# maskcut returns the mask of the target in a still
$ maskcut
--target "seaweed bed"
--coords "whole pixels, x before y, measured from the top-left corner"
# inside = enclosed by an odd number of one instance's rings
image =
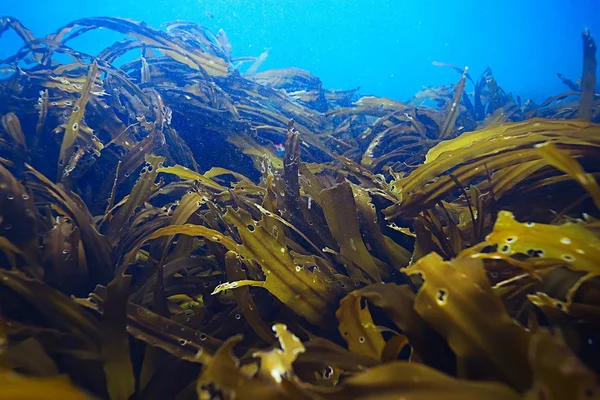
[[[212,398],[383,399],[553,399],[600,398],[598,382],[600,326],[600,185],[600,100],[595,92],[596,48],[589,31],[583,33],[583,75],[578,83],[558,74],[570,90],[538,105],[503,92],[489,69],[476,79],[465,70],[445,64],[459,73],[457,85],[426,88],[407,103],[323,88],[319,79],[300,69],[256,71],[267,56],[233,58],[225,32],[212,33],[198,24],[177,21],[159,30],[129,20],[102,17],[77,20],[40,39],[13,18],[0,18],[0,35],[11,28],[25,41],[21,50],[1,62],[0,100],[0,398],[208,399]],[[70,40],[102,27],[123,34],[124,38],[93,56],[69,48]]]

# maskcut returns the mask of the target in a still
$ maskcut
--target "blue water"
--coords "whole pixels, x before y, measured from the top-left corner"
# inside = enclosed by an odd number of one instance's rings
[[[465,0],[382,0],[378,1],[352,0],[156,0],[137,1],[117,0],[90,1],[44,0],[15,1],[0,0],[0,15],[8,15],[18,18],[37,35],[46,34],[75,19],[90,16],[115,16],[136,19],[157,27],[163,22],[181,19],[200,23],[216,31],[223,27],[232,43],[234,56],[257,55],[270,47],[270,55],[261,69],[296,67],[307,69],[322,79],[325,87],[335,89],[362,87],[361,92],[405,101],[425,85],[452,84],[459,76],[453,70],[432,66],[433,61],[469,66],[473,75],[478,75],[490,65],[499,83],[505,90],[538,101],[567,89],[556,77],[557,71],[576,81],[581,75],[581,31],[587,27],[600,39],[600,0],[515,0],[493,1]],[[120,36],[94,32],[70,43],[80,51],[94,52],[109,44]],[[18,48],[20,41],[14,34],[5,34],[0,40],[0,58],[5,57]]]

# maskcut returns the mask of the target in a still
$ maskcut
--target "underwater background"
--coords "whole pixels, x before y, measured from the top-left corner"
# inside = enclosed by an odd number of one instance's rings
[[[556,77],[557,71],[573,79],[579,78],[581,45],[578,38],[585,27],[594,32],[600,31],[600,2],[593,0],[514,0],[492,1],[458,0],[451,1],[435,0],[406,1],[402,0],[176,0],[169,0],[80,2],[76,5],[67,0],[30,0],[27,5],[14,1],[2,1],[0,14],[17,17],[37,35],[47,34],[70,21],[89,16],[114,16],[142,21],[154,27],[177,19],[199,23],[214,31],[222,28],[228,35],[236,56],[258,55],[267,49],[271,49],[262,69],[295,67],[304,69],[321,78],[325,87],[331,89],[348,89],[360,86],[362,93],[406,101],[425,85],[449,84],[455,79],[452,71],[432,66],[433,61],[470,67],[473,73],[480,73],[489,66],[506,91],[540,102],[561,90],[562,84]],[[118,35],[101,32],[73,41],[73,47],[92,53],[110,45]],[[14,52],[22,43],[10,32],[1,39],[0,58]]]
[[[600,33],[600,1],[233,1],[194,1],[2,2],[0,6],[0,400],[32,399],[187,400],[263,399],[324,400],[581,400],[600,399],[600,102],[596,38]]]

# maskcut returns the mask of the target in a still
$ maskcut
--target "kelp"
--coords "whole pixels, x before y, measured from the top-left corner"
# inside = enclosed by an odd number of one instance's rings
[[[3,388],[0,399],[13,399],[17,398],[28,399],[46,399],[67,398],[75,400],[89,400],[95,398],[73,386],[68,380],[61,377],[41,378],[37,378],[25,376],[9,371],[2,370],[0,373],[0,383]]]
[[[71,164],[73,153],[73,147],[79,135],[80,129],[83,133],[86,127],[84,126],[82,121],[89,98],[91,89],[98,70],[97,62],[93,62],[81,92],[81,96],[74,105],[71,115],[65,127],[65,131],[61,145],[59,157],[59,180],[68,175],[75,166]],[[69,168],[64,175],[65,168]]]
[[[266,277],[265,281],[244,280],[221,284],[214,289],[213,294],[226,290],[244,286],[262,286],[283,302],[313,323],[320,324],[327,324],[328,311],[335,296],[335,287],[316,271],[310,271],[294,262],[294,257],[286,247],[281,245],[272,234],[265,230],[263,223],[254,221],[248,213],[242,210],[236,211],[230,207],[224,217],[225,221],[236,227],[244,245],[239,245],[234,241],[213,230],[200,226],[187,225],[177,226],[162,229],[154,233],[149,239],[157,238],[164,235],[175,234],[199,235],[224,246],[229,250],[237,253],[249,262],[254,261],[260,265]]]
[[[500,124],[483,130],[466,133],[454,140],[442,142],[428,152],[425,163],[414,170],[408,177],[402,178],[392,183],[396,188],[399,203],[383,211],[388,219],[401,215],[413,215],[423,204],[432,205],[455,191],[453,177],[465,186],[478,179],[484,178],[491,174],[494,194],[507,193],[521,182],[514,180],[517,166],[525,162],[532,162],[542,158],[536,146],[549,141],[570,151],[571,156],[594,157],[599,144],[596,140],[598,127],[582,121],[560,121],[536,119],[526,122]],[[522,182],[541,166],[533,164],[527,164],[529,168],[521,176]],[[508,173],[509,167],[514,167],[509,171],[513,178],[499,181],[493,179],[496,174]],[[539,179],[553,173],[551,169],[545,167],[536,178]]]
[[[105,304],[104,317],[101,328],[101,334],[102,352],[104,360],[104,367],[107,383],[107,389],[110,399],[127,399],[135,392],[135,379],[129,353],[129,340],[126,331],[126,323],[127,319],[126,306],[130,281],[130,277],[117,276],[107,287],[107,298]]]
[[[594,201],[596,207],[600,208],[600,187],[592,175],[586,173],[578,162],[569,157],[557,149],[555,145],[551,143],[543,143],[537,146],[539,151],[547,162],[566,173],[579,183],[590,195]]]
[[[425,281],[415,300],[415,310],[446,339],[450,347],[457,354],[458,376],[490,379],[493,375],[521,390],[530,386],[531,375],[526,365],[528,332],[516,325],[505,311],[501,301],[494,296],[483,272],[483,263],[478,260],[456,260],[444,263],[439,255],[433,253],[421,259],[407,270],[408,275],[419,273]],[[473,313],[469,311],[469,306],[474,305],[483,312]],[[448,326],[453,326],[449,331]]]
[[[440,130],[439,138],[443,140],[449,137],[456,122],[459,112],[458,113],[459,102],[463,94],[465,87],[468,68],[465,68],[463,75],[460,80],[455,87],[452,102],[449,106],[446,116]]]
[[[551,258],[563,263],[573,270],[587,272],[598,272],[598,262],[600,258],[600,240],[581,223],[567,222],[560,225],[551,225],[531,222],[521,223],[515,220],[513,214],[507,211],[500,211],[492,233],[486,237],[486,242],[497,246],[499,252],[509,255],[518,253],[545,258]]]
[[[380,282],[381,278],[380,273],[372,257],[369,253],[361,237],[358,216],[356,212],[356,206],[352,189],[349,183],[343,183],[328,189],[323,189],[320,193],[320,203],[324,211],[327,222],[333,236],[340,247],[340,255],[345,262],[348,273],[355,280],[366,282]],[[367,277],[362,277],[363,273]]]
[[[584,63],[583,74],[581,82],[581,94],[579,114],[579,118],[586,120],[591,120],[592,115],[594,92],[596,85],[596,45],[594,40],[587,28],[582,35],[584,51]]]
[[[340,307],[336,314],[339,322],[339,329],[341,334],[347,343],[350,351],[377,359],[381,359],[385,344],[383,337],[373,322],[372,318],[367,308],[366,304],[362,304],[360,295],[352,293],[340,301]]]
[[[594,83],[595,46],[590,33],[585,31],[582,84],[558,75],[570,89],[538,105],[505,92],[489,67],[478,78],[461,68],[439,62],[461,74],[457,84],[426,88],[408,102],[361,95],[357,89],[334,91],[324,88],[320,79],[301,69],[262,70],[268,51],[256,56],[236,56],[224,31],[214,34],[202,25],[176,20],[160,30],[131,20],[100,17],[77,20],[40,39],[14,18],[0,18],[0,34],[12,28],[25,44],[1,63],[8,71],[0,81],[0,333],[0,398],[142,398],[443,399],[592,398],[597,397],[599,292],[599,190],[600,109]],[[68,47],[74,40],[102,27],[126,36],[93,56]]]

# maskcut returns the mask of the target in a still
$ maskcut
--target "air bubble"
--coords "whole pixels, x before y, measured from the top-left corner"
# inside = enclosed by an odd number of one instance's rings
[[[73,124],[72,127],[73,130],[76,131],[79,129],[79,125],[77,122]]]
[[[13,200],[14,198],[14,196],[9,194],[8,196],[7,194],[6,198],[9,200]]]
[[[359,343],[363,343],[365,342],[365,338],[361,336],[361,337],[358,338]]]
[[[240,320],[241,319],[241,315],[239,314],[235,314],[235,318],[236,320]]]
[[[199,336],[199,340],[204,341],[207,339],[207,335],[203,333],[202,332]]]

